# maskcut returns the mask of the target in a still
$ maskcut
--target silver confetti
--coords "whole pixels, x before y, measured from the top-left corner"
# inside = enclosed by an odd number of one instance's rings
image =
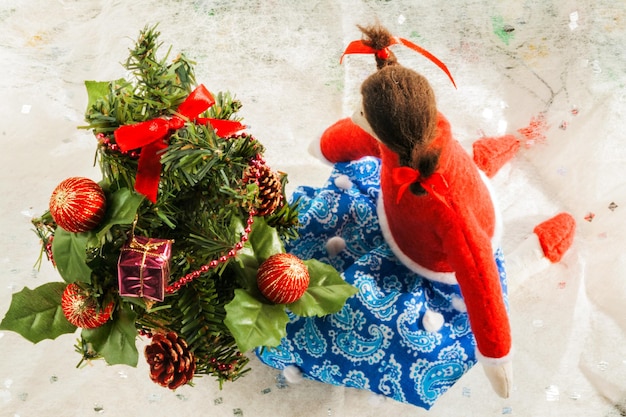
[[[592,72],[595,74],[599,74],[602,73],[602,69],[598,60],[593,60],[591,63]]]
[[[581,394],[578,392],[573,392],[569,394],[569,398],[572,400],[579,400],[581,398]]]
[[[554,385],[549,385],[551,386],[546,387],[545,391],[546,395],[546,400],[551,402],[558,401],[559,401],[560,395],[558,386]]]
[[[279,373],[276,377],[276,384],[277,388],[282,389],[287,388],[288,386],[287,381],[283,374],[281,373]]]

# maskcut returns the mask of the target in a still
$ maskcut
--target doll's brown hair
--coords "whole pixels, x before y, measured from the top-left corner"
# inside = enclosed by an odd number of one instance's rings
[[[385,50],[383,54],[375,53],[378,71],[367,78],[361,86],[364,115],[373,130],[381,141],[390,149],[398,154],[400,164],[419,170],[421,177],[426,178],[433,174],[437,167],[441,150],[427,148],[434,138],[437,121],[437,111],[434,93],[426,78],[414,71],[400,65],[395,55],[387,47],[391,44],[392,36],[386,29],[379,25],[365,27],[358,26],[364,36],[362,42],[378,51]],[[410,187],[412,192],[419,195],[426,192],[418,182]]]

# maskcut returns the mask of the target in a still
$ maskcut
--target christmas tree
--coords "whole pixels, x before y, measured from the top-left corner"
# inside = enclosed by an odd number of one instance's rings
[[[290,203],[285,196],[286,174],[273,171],[263,160],[264,145],[247,133],[237,114],[242,104],[227,92],[212,95],[203,85],[196,85],[192,61],[182,54],[170,61],[169,52],[160,58],[157,26],[144,28],[124,65],[133,78],[104,82],[87,81],[88,102],[85,118],[97,141],[97,158],[102,174],[102,181],[73,177],[62,182],[52,193],[49,210],[33,221],[45,255],[54,265],[64,281],[47,283],[32,290],[27,288],[15,294],[0,328],[15,331],[34,343],[81,329],[76,348],[84,361],[103,357],[108,364],[137,365],[139,356],[135,341],[140,335],[151,339],[144,352],[153,382],[174,389],[191,381],[194,375],[212,375],[220,382],[237,379],[248,370],[246,352],[259,346],[278,346],[289,320],[286,309],[299,316],[323,315],[339,311],[355,289],[344,282],[334,268],[314,260],[303,261],[284,253],[283,242],[297,236],[297,202]]]

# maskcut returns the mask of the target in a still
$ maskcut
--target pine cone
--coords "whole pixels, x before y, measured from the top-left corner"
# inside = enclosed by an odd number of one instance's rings
[[[150,368],[150,377],[152,381],[160,385],[174,390],[190,381],[194,376],[196,365],[194,354],[189,349],[186,341],[174,332],[170,332],[166,334],[160,333],[155,334],[152,339],[152,343],[145,348],[145,356]]]
[[[259,164],[259,165],[251,167],[247,175],[246,182],[252,182],[255,178],[258,182],[259,190],[257,197],[256,209],[259,216],[266,216],[271,214],[276,210],[281,207],[283,201],[283,197],[281,177],[278,173],[271,170],[267,165]]]

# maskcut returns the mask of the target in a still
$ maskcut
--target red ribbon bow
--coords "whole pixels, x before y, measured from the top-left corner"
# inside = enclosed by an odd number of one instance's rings
[[[455,88],[457,87],[451,74],[446,65],[431,53],[419,46],[403,38],[397,37],[393,37],[389,46],[397,44],[402,44],[419,53],[424,56],[440,68],[448,76]],[[361,39],[356,41],[352,41],[347,47],[340,59],[340,63],[342,62],[345,55],[350,54],[373,54],[382,59],[388,59],[390,51],[389,51],[388,47],[378,50],[375,49],[367,45]]]
[[[426,191],[432,196],[444,204],[445,206],[450,207],[446,199],[445,194],[448,189],[448,184],[444,177],[439,173],[435,173],[423,180],[419,171],[415,169],[406,166],[402,166],[393,169],[392,174],[393,183],[400,186],[396,198],[396,204],[398,204],[407,189],[412,183],[419,182]]]
[[[218,136],[225,137],[243,129],[243,125],[236,121],[205,118],[197,118],[197,116],[215,104],[214,98],[204,85],[199,85],[180,105],[176,111],[177,115],[170,118],[158,118],[130,125],[121,126],[114,133],[116,142],[122,151],[126,151],[141,148],[135,185],[135,190],[144,195],[152,202],[156,202],[161,169],[160,154],[168,145],[168,137],[172,131],[182,128],[187,120],[192,120],[200,124],[209,124],[215,129]]]

